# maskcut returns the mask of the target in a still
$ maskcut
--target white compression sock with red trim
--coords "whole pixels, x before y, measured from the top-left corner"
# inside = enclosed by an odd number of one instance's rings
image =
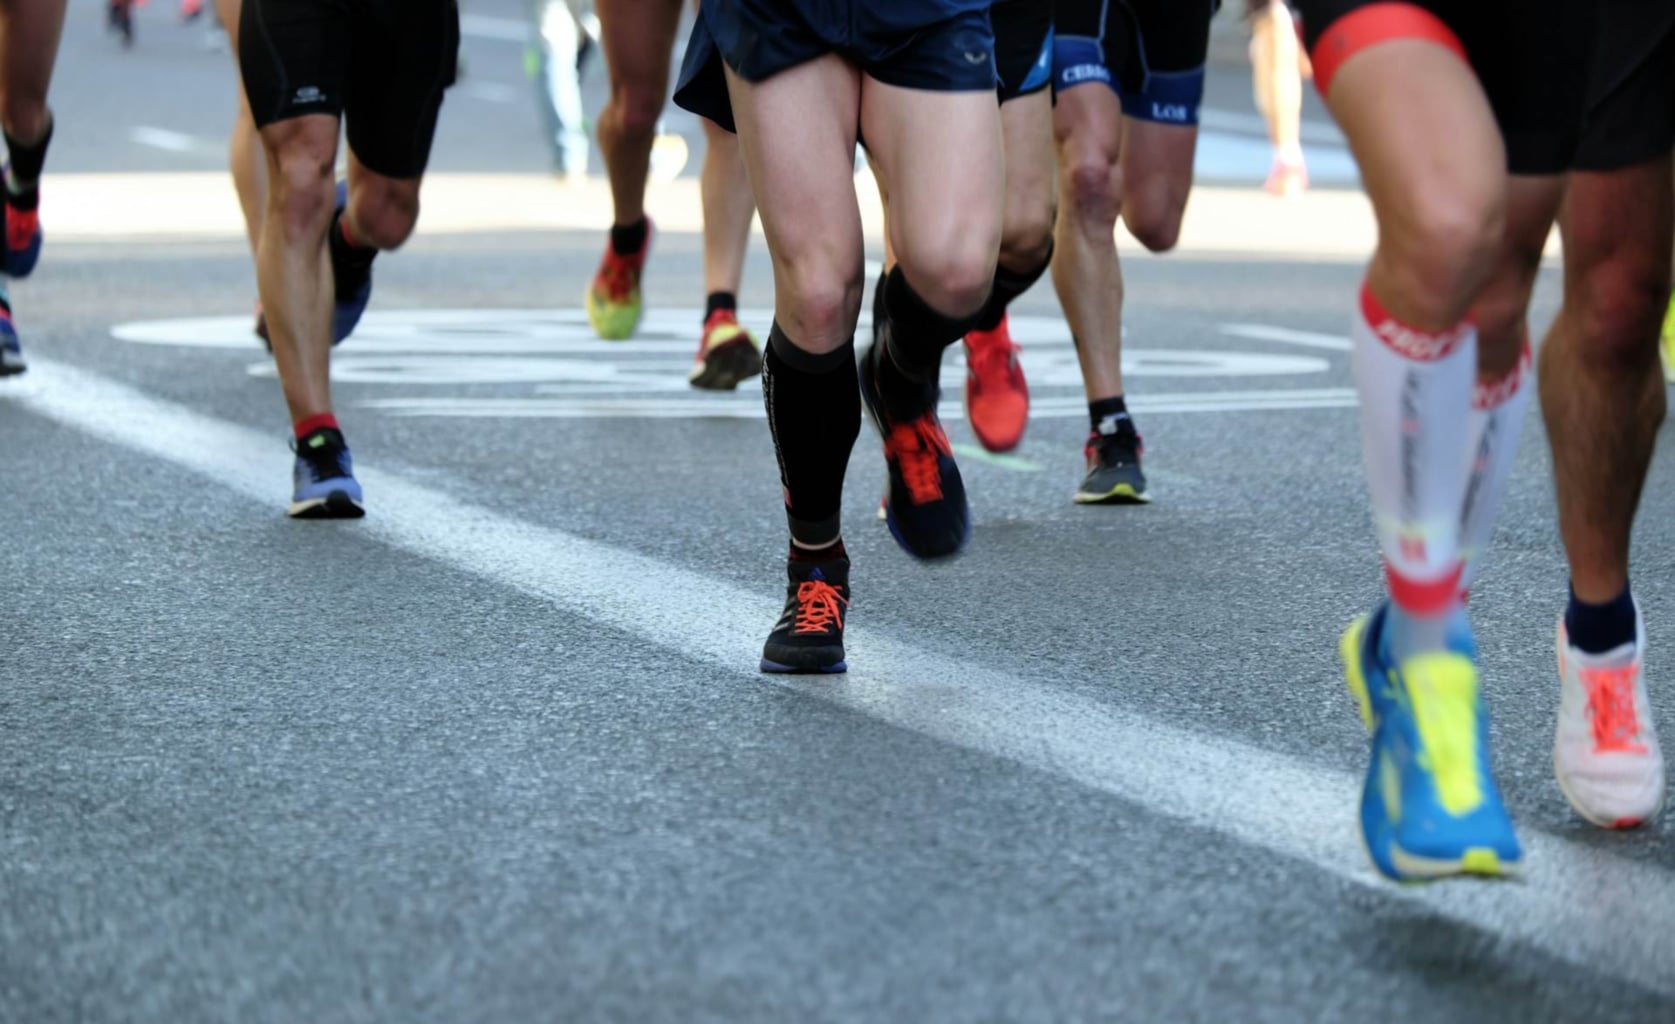
[[[1473,585],[1491,541],[1517,452],[1529,401],[1532,355],[1527,337],[1515,368],[1498,379],[1477,378],[1467,435],[1468,485],[1461,512],[1460,547],[1464,566],[1460,586],[1462,593]]]
[[[1421,330],[1392,317],[1364,285],[1353,333],[1352,366],[1359,393],[1363,451],[1375,523],[1394,606],[1385,631],[1388,650],[1397,659],[1444,648],[1449,618],[1460,608],[1460,523],[1468,482],[1468,462],[1461,449],[1469,427],[1476,363],[1476,331],[1469,321],[1440,332]]]

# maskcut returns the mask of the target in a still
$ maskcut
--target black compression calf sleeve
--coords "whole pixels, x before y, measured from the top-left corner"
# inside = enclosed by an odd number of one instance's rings
[[[977,330],[991,331],[996,329],[1005,315],[1009,304],[1029,290],[1044,274],[1051,262],[1052,247],[1049,243],[1047,255],[1035,269],[1026,273],[1015,272],[997,264],[993,287],[989,299],[971,327]]]
[[[940,368],[943,350],[962,338],[971,325],[972,317],[949,317],[933,309],[909,284],[899,265],[889,271],[883,286],[883,306],[887,322],[885,334],[886,350],[894,363],[905,375],[922,380],[934,380]]]
[[[831,353],[815,355],[798,348],[776,323],[771,329],[763,363],[762,383],[765,405],[779,463],[792,539],[808,547],[822,547],[841,537],[840,516],[843,483],[850,455],[860,429],[861,410],[853,340]]]

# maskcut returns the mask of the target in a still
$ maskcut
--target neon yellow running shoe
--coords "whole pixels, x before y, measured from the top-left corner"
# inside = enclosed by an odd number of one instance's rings
[[[1675,383],[1675,298],[1673,296],[1663,325],[1660,346],[1666,379],[1671,383]]]
[[[589,320],[599,337],[606,340],[625,340],[633,335],[641,319],[643,308],[640,281],[652,238],[652,223],[647,217],[645,238],[638,252],[626,256],[617,254],[608,242],[602,260],[587,292],[586,305]]]

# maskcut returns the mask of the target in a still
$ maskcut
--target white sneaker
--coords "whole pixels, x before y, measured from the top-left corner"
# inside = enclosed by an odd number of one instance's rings
[[[1602,654],[1588,654],[1569,644],[1562,616],[1557,630],[1557,658],[1562,689],[1554,751],[1555,774],[1560,788],[1573,808],[1590,823],[1607,828],[1631,828],[1654,818],[1665,801],[1665,771],[1643,673],[1645,630],[1636,606],[1636,641]]]

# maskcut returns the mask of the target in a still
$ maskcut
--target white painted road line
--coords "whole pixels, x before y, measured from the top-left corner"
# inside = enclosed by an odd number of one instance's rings
[[[1351,351],[1353,342],[1347,337],[1255,324],[1224,324],[1219,327],[1220,332],[1225,335],[1253,340],[1274,342],[1335,351]]]
[[[1528,880],[1514,885],[1460,882],[1423,888],[1394,887],[1371,874],[1353,828],[1359,781],[1355,776],[1251,745],[1182,728],[1031,680],[932,653],[864,627],[850,629],[850,675],[814,680],[763,678],[754,673],[763,631],[779,612],[778,596],[731,585],[646,556],[513,519],[375,469],[361,472],[372,512],[368,520],[342,528],[532,595],[563,611],[664,647],[681,657],[739,673],[739,685],[775,684],[926,736],[1076,781],[1161,816],[1315,866],[1391,901],[1403,901],[1469,928],[1526,944],[1585,969],[1675,996],[1675,873],[1527,829]],[[217,420],[64,363],[35,356],[32,380],[0,392],[1,399],[136,453],[194,471],[279,513],[288,482],[288,462],[276,435]],[[707,615],[697,622],[669,593],[703,593]],[[1325,676],[1331,644],[1324,642],[1302,676]],[[1360,729],[1345,697],[1344,729]]]
[[[582,388],[567,388],[564,395],[485,397],[417,396],[362,400],[355,406],[399,417],[476,418],[544,418],[567,419],[621,418],[674,419],[690,418],[759,419],[766,417],[759,395],[724,395],[704,396],[674,393],[650,397],[622,393],[624,385],[610,386],[618,395],[592,397]],[[1358,403],[1353,388],[1318,388],[1263,391],[1190,392],[1131,396],[1128,403],[1136,414],[1214,413],[1354,408]],[[1086,417],[1086,400],[1076,396],[1036,397],[1031,406],[1032,419]],[[963,405],[955,399],[940,405],[938,414],[953,421],[964,417]]]
[[[130,128],[129,136],[132,142],[169,152],[181,153],[192,152],[201,148],[200,142],[191,135],[151,126],[140,125]]]

